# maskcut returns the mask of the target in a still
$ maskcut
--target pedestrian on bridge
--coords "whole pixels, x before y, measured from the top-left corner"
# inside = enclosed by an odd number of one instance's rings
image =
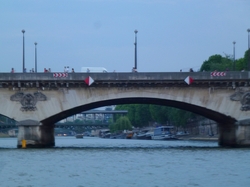
[[[137,72],[137,70],[134,66],[132,69],[132,72]]]
[[[70,72],[69,71],[69,66],[67,66],[66,69],[66,73]]]

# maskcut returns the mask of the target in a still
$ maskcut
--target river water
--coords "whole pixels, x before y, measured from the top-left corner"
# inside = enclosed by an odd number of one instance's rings
[[[250,149],[242,149],[222,148],[218,147],[217,142],[193,141],[165,141],[143,140],[107,139],[84,137],[84,139],[77,139],[74,137],[56,137],[56,145],[54,148],[40,149],[16,149],[17,142],[17,138],[0,138],[0,186],[3,187],[76,187],[180,187],[250,187]]]

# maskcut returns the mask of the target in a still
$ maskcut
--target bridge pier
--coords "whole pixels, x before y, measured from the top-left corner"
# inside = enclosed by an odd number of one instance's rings
[[[232,124],[221,124],[217,127],[219,127],[219,137],[218,142],[219,146],[226,147],[235,147],[236,145],[236,126]]]
[[[237,122],[236,124],[224,125],[226,124],[220,125],[219,126],[219,133],[220,135],[218,140],[218,144],[223,147],[250,147],[250,121],[247,121],[243,122]]]
[[[18,137],[17,148],[22,148],[22,141],[25,140],[26,142],[26,148],[38,148],[51,147],[55,146],[54,127],[54,126],[45,125],[41,125],[41,123],[37,121],[31,120],[24,120],[26,121],[19,122],[18,125]]]

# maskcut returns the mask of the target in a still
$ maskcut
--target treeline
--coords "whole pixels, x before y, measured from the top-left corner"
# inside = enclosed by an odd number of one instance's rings
[[[246,51],[243,58],[235,59],[234,60],[234,56],[229,55],[225,54],[225,57],[222,56],[218,54],[213,55],[208,58],[208,60],[204,61],[202,65],[201,66],[200,71],[216,71],[214,70],[221,71],[239,71],[250,70],[250,49]]]
[[[188,111],[183,110],[176,108],[166,106],[147,104],[125,104],[123,105],[117,105],[115,109],[116,110],[127,110],[128,112],[127,117],[132,126],[142,128],[140,127],[144,127],[156,124],[167,125],[173,125],[177,127],[181,127],[185,128],[186,124],[190,123],[189,122],[194,120],[201,119],[202,117],[198,115]],[[115,121],[117,125],[119,125],[119,121],[118,120],[120,116],[118,115],[116,116],[118,119],[113,120]]]

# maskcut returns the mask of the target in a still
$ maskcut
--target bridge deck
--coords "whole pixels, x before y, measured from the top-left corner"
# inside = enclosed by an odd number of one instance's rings
[[[163,87],[175,85],[176,86],[189,86],[184,80],[189,76],[194,80],[193,84],[191,86],[208,87],[212,86],[229,87],[236,85],[237,86],[243,86],[249,84],[250,76],[249,72],[223,72],[223,74],[214,75],[209,72],[153,72],[131,73],[66,73],[68,74],[54,72],[56,73],[0,73],[0,87],[4,88],[9,87],[47,87],[51,88],[70,87],[88,87],[84,80],[90,76],[94,81],[91,86],[101,87],[105,87],[107,86],[112,87],[141,85],[147,87],[161,86]],[[57,74],[62,74],[66,77],[61,77],[55,76]]]

